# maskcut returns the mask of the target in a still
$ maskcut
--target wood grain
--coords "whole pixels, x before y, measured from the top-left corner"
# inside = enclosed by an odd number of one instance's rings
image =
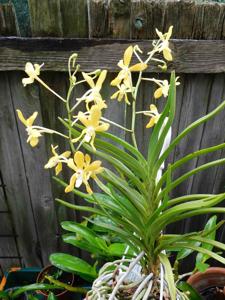
[[[88,29],[87,22],[88,24],[88,19],[87,0],[61,0],[60,3],[60,8],[61,16],[59,20],[58,19],[59,22],[61,18],[62,28],[62,36],[67,37],[79,37],[81,38],[88,37]]]
[[[10,237],[0,237],[0,246],[1,244],[0,251],[0,264],[4,272],[8,271],[11,267],[21,267],[21,260],[18,254],[14,238]]]
[[[20,35],[15,13],[14,7],[13,4],[9,3],[10,4],[0,4],[0,36],[16,36]]]
[[[1,138],[0,143],[0,162],[3,181],[4,181],[7,198],[14,221],[16,232],[19,238],[18,240],[19,250],[26,263],[30,265],[36,265],[41,264],[35,248],[38,241],[33,212],[30,200],[30,194],[26,171],[25,171],[23,154],[21,150],[21,145],[18,133],[16,118],[12,101],[11,88],[9,81],[9,74],[4,73],[0,73],[0,124],[1,122],[0,133]]]
[[[131,44],[138,44],[145,54],[151,47],[151,41],[139,41],[96,39],[61,39],[17,38],[0,38],[0,70],[23,70],[26,62],[30,61],[34,63],[45,63],[43,70],[50,71],[67,71],[67,62],[70,55],[75,52],[79,54],[78,62],[81,66],[81,71],[92,71],[97,68],[106,69],[111,72],[118,71],[117,64],[125,49]],[[175,69],[177,73],[220,73],[225,71],[225,41],[219,41],[175,40],[171,40],[171,47],[173,51],[174,61],[169,64],[168,71]],[[146,72],[160,72],[156,65],[152,65]]]
[[[32,36],[53,36],[57,37],[62,36],[62,27],[60,7],[60,0],[43,0],[39,1],[35,0],[28,0],[30,16],[31,24],[31,28]]]

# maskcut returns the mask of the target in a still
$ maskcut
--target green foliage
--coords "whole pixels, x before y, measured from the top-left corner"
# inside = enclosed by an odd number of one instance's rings
[[[202,298],[198,292],[190,285],[186,282],[182,281],[180,281],[177,286],[180,290],[186,293],[188,292],[189,296],[189,299],[192,300],[202,300]]]
[[[96,267],[90,265],[85,261],[81,259],[68,254],[60,253],[55,253],[51,255],[50,256],[50,260],[52,264],[58,268],[63,270],[67,272],[73,273],[78,275],[82,278],[90,282],[97,277]]]

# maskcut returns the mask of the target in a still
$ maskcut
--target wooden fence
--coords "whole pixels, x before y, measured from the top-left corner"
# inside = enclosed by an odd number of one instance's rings
[[[0,4],[0,160],[0,263],[4,269],[14,265],[37,266],[46,264],[50,253],[58,251],[66,251],[87,258],[86,253],[76,250],[61,242],[61,230],[59,225],[61,220],[82,219],[81,215],[56,204],[53,198],[60,197],[72,202],[81,202],[70,195],[65,196],[62,189],[51,180],[52,173],[42,169],[50,154],[49,148],[51,143],[63,145],[62,141],[56,137],[43,138],[39,146],[33,149],[26,143],[26,134],[23,126],[18,121],[15,111],[19,107],[27,117],[34,111],[39,111],[38,122],[46,127],[61,128],[56,116],[64,112],[62,106],[54,96],[36,84],[23,88],[21,80],[25,74],[23,70],[26,62],[45,63],[41,76],[60,94],[65,95],[68,82],[66,71],[68,57],[74,51],[78,52],[82,70],[87,71],[101,67],[109,70],[108,83],[112,77],[122,53],[129,43],[139,43],[146,51],[151,45],[151,39],[156,38],[155,28],[165,32],[170,25],[174,25],[172,46],[175,60],[168,69],[175,69],[179,74],[181,83],[177,92],[177,112],[173,130],[174,136],[190,123],[213,109],[225,98],[225,21],[225,4],[198,4],[188,1],[180,1],[114,0],[110,1],[88,0],[29,0],[30,29],[25,32],[32,32],[32,37],[21,37],[14,9],[12,4]],[[178,159],[185,154],[212,145],[224,142],[224,127],[225,111],[207,124],[200,127],[182,141],[181,145],[175,149],[170,161]],[[217,193],[225,190],[225,167],[216,167],[191,178],[177,188],[174,194],[179,195],[193,192],[204,193]],[[180,223],[168,229],[180,232],[202,228],[207,218],[203,217]],[[145,129],[146,119],[140,116],[137,127],[139,148],[145,153],[148,141],[149,131]],[[122,125],[126,122],[122,107],[116,102],[108,100],[109,107],[106,114]],[[144,83],[141,89],[137,108],[144,111],[152,100],[153,89]],[[189,162],[175,176],[179,175],[193,167],[209,161],[210,157],[217,158],[224,157],[224,150]],[[108,87],[103,90],[104,98],[109,99],[114,89]],[[168,74],[155,73],[156,78],[168,78]],[[225,231],[221,230],[218,238],[225,242]],[[76,97],[84,92],[85,86],[81,86]],[[159,100],[159,106],[163,105],[164,100]],[[157,72],[154,68],[147,72]],[[63,173],[67,179],[69,174]],[[121,131],[116,132],[121,135]]]

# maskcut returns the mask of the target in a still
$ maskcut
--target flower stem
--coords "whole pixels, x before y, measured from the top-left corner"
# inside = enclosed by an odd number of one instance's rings
[[[102,120],[107,122],[117,127],[129,132],[132,132],[132,130],[122,126],[123,125],[120,125],[106,118],[102,117],[101,118]]]
[[[66,105],[67,112],[68,116],[69,127],[68,131],[69,129],[69,140],[70,146],[72,151],[74,152],[76,151],[74,146],[72,142],[72,134],[71,130],[72,122],[72,118],[70,106],[70,99],[72,91],[74,87],[72,84],[70,84],[69,89],[67,94]]]
[[[38,77],[35,77],[37,81],[41,84],[48,90],[61,100],[66,103],[66,100],[53,90],[43,81],[37,76]]]
[[[45,278],[51,283],[57,286],[58,287],[60,287],[72,292],[75,292],[85,294],[87,293],[87,289],[80,287],[74,287],[65,283],[61,282],[58,280],[53,279],[51,276],[47,276],[46,274]]]

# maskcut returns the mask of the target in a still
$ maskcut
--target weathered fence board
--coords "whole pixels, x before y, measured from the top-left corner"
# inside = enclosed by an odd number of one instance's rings
[[[15,113],[12,101],[11,88],[9,81],[9,74],[4,73],[0,73],[0,87],[1,91],[0,96],[0,124],[1,122],[0,131],[1,140],[0,147],[0,162],[2,175],[7,195],[8,202],[12,213],[14,217],[14,221],[17,235],[20,237],[18,242],[21,255],[23,256],[24,260],[27,264],[39,264],[39,259],[37,256],[35,247],[37,240],[35,222],[33,216],[32,207],[30,201],[30,193],[24,166],[24,156],[21,150],[21,143],[18,135],[17,124],[15,117]]]
[[[47,39],[42,38],[36,39],[0,38],[0,70],[23,70],[26,62],[30,61],[41,64],[45,62],[44,70],[49,71],[67,71],[67,62],[70,55],[75,52],[78,53],[78,62],[81,66],[81,71],[92,71],[97,68],[106,69],[111,72],[119,70],[117,64],[125,49],[131,44],[138,44],[145,54],[151,49],[151,41],[126,40],[90,39]],[[225,71],[225,41],[216,40],[210,41],[186,40],[171,40],[171,46],[174,57],[174,61],[168,64],[168,72],[174,69],[179,73],[220,73]],[[145,71],[160,72],[156,64],[152,64],[150,68]]]
[[[0,3],[0,36],[7,36],[12,35],[10,36],[15,36],[19,35],[19,31],[16,19],[15,12],[14,8],[12,4],[7,4],[1,5]]]

